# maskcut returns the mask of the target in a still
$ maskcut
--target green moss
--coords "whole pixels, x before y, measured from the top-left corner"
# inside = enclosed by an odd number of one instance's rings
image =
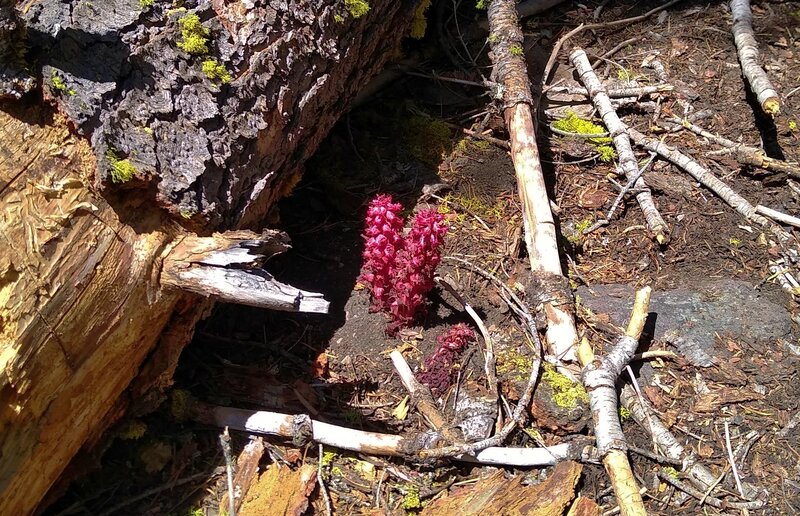
[[[516,43],[510,46],[509,50],[512,56],[523,56],[524,54],[524,50],[522,46]]]
[[[438,166],[442,159],[442,155],[452,150],[451,130],[443,120],[422,116],[413,116],[402,124],[403,137],[412,155],[424,163],[433,166]]]
[[[145,9],[154,5],[155,1],[156,0],[139,0],[140,6],[144,9]]]
[[[476,5],[476,9],[482,10],[486,10],[491,0],[477,0]]]
[[[180,389],[174,389],[171,394],[171,398],[170,411],[173,417],[178,420],[183,420],[187,417],[188,409],[190,403],[191,397],[188,391]]]
[[[604,127],[579,117],[572,111],[567,111],[567,116],[554,122],[552,126],[561,131],[574,134],[604,134],[606,131]],[[588,142],[594,145],[600,156],[600,160],[604,162],[609,162],[616,158],[616,151],[609,145],[612,141],[611,137],[604,136],[595,138],[587,138]]]
[[[193,55],[199,55],[209,53],[208,45],[210,30],[202,25],[199,18],[196,14],[192,13],[185,16],[177,21],[181,30],[181,41],[177,42],[177,47]]]
[[[623,422],[627,421],[631,419],[631,414],[630,410],[623,406],[619,406],[619,417],[621,422]]]
[[[406,485],[406,492],[401,507],[407,511],[417,511],[422,508],[419,489],[413,485]]]
[[[324,452],[323,454],[322,461],[322,465],[323,467],[327,467],[332,463],[336,456],[336,453],[332,452]]]
[[[136,175],[137,170],[129,159],[119,159],[113,150],[110,150],[105,154],[111,166],[110,175],[113,183],[125,183],[131,180]]]
[[[226,67],[213,58],[202,61],[202,70],[209,79],[213,81],[218,81],[223,84],[227,84],[231,82],[231,77]]]
[[[412,21],[410,36],[415,39],[422,39],[425,34],[427,26],[427,20],[425,14],[432,2],[432,0],[422,0],[415,11],[413,20]]]
[[[587,230],[592,224],[592,220],[588,218],[580,221],[575,225],[576,232],[579,234],[583,234],[583,232]]]
[[[344,21],[344,16],[343,16],[340,14],[335,14],[334,17],[334,21],[337,23],[343,23]]]
[[[147,425],[139,421],[130,421],[117,433],[117,437],[123,440],[137,440],[144,436],[147,429]]]
[[[556,405],[560,407],[570,409],[576,407],[579,400],[588,402],[589,398],[585,388],[580,383],[574,382],[566,376],[556,371],[555,367],[549,364],[545,364],[542,376],[542,380],[548,384],[553,389],[553,400]]]
[[[356,19],[361,17],[367,14],[370,9],[370,6],[368,2],[364,0],[345,0],[345,6],[348,12]]]

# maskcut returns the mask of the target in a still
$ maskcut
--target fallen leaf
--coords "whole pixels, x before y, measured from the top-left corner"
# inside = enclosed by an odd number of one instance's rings
[[[405,396],[401,402],[393,409],[392,414],[395,418],[401,421],[405,420],[408,414],[409,408],[408,406],[409,396]]]

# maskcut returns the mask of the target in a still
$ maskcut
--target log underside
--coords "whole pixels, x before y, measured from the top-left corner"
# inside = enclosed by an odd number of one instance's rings
[[[211,32],[210,55],[224,63],[233,77],[231,85],[216,84],[200,72],[200,59],[175,48],[181,29],[159,1],[151,10],[134,0],[28,4],[20,18],[27,29],[45,95],[65,115],[57,114],[29,99],[0,106],[0,200],[4,207],[0,227],[0,396],[0,514],[30,514],[82,446],[90,447],[126,411],[150,408],[169,384],[180,353],[198,320],[212,307],[212,300],[161,285],[162,257],[193,230],[204,234],[257,225],[276,200],[295,185],[304,160],[312,154],[363,83],[378,72],[409,26],[416,1],[371,0],[369,14],[356,20],[343,11],[343,2],[270,2],[247,11],[243,4],[212,1],[196,10]],[[128,158],[138,172],[128,184],[109,183],[110,151],[119,159]]]

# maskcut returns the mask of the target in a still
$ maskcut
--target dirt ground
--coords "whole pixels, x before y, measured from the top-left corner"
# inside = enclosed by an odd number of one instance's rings
[[[513,168],[506,151],[486,141],[465,137],[457,127],[483,130],[501,140],[507,139],[501,118],[482,87],[435,79],[434,74],[479,83],[490,70],[483,41],[458,40],[458,29],[467,34],[481,14],[465,4],[455,17],[449,2],[431,15],[428,38],[404,49],[419,64],[348,113],[306,168],[304,180],[274,215],[274,223],[291,236],[293,248],[266,266],[279,279],[300,288],[323,292],[332,305],[328,316],[286,314],[224,305],[197,328],[194,341],[185,349],[174,389],[215,405],[309,414],[315,419],[352,428],[398,434],[427,427],[414,409],[401,419],[395,410],[407,395],[387,355],[398,346],[414,369],[436,348],[436,340],[451,324],[472,322],[450,294],[436,287],[429,297],[427,314],[395,339],[385,336],[386,315],[369,311],[369,293],[359,281],[365,204],[377,193],[391,193],[409,213],[430,206],[444,215],[450,226],[439,274],[451,281],[485,321],[496,342],[502,394],[514,404],[522,386],[515,364],[534,353],[496,285],[451,257],[491,272],[512,288],[526,284],[528,266]],[[647,56],[658,55],[677,91],[655,97],[660,115],[636,105],[619,112],[628,124],[656,136],[697,159],[749,200],[795,215],[800,209],[799,191],[786,176],[747,169],[728,157],[709,157],[716,147],[687,131],[667,132],[662,121],[668,113],[684,116],[684,105],[714,114],[697,124],[730,139],[764,147],[770,156],[797,161],[800,66],[800,2],[758,2],[753,7],[762,60],[782,97],[781,114],[773,120],[763,115],[742,82],[725,2],[683,1],[639,23],[582,32],[566,44],[548,84],[565,84],[574,78],[566,56],[574,44],[596,57],[629,41],[594,67],[603,78],[657,84],[655,72],[640,65]],[[654,241],[634,200],[628,195],[609,224],[585,236],[581,231],[606,214],[618,192],[613,183],[614,164],[601,162],[593,145],[553,134],[541,112],[538,135],[544,169],[558,213],[564,267],[574,288],[605,284],[651,285],[657,292],[730,278],[744,281],[780,304],[793,322],[798,304],[774,282],[766,266],[774,256],[760,231],[683,171],[659,159],[645,176],[671,233],[664,246]],[[656,360],[648,366],[659,382],[642,385],[645,395],[680,441],[717,475],[729,468],[723,422],[728,422],[734,447],[744,448],[738,464],[741,479],[768,492],[766,507],[751,514],[794,514],[800,511],[800,428],[780,433],[800,408],[796,337],[760,340],[729,334],[715,336],[713,355],[726,357],[707,369],[693,366],[683,358]],[[217,429],[173,419],[168,402],[162,412],[133,418],[120,426],[107,448],[94,454],[95,471],[72,485],[47,514],[217,514],[225,483]],[[401,514],[418,511],[455,485],[468,485],[492,468],[445,461],[421,464],[330,450],[323,462],[326,482],[337,514]],[[536,88],[555,40],[581,22],[592,23],[600,2],[566,3],[524,23],[532,83]],[[661,466],[645,456],[630,455],[651,514],[740,513],[701,504],[653,476]],[[555,417],[564,427],[531,423],[532,432],[514,432],[506,445],[558,444],[591,433],[588,409],[579,404],[577,415]],[[609,512],[617,505],[602,465],[586,463],[577,490]],[[269,439],[261,466],[317,464],[316,447],[297,451],[277,439]],[[578,309],[579,326],[600,354],[615,333],[604,313]],[[599,22],[632,17],[655,7],[659,2],[613,2],[601,9]],[[462,358],[458,379],[464,385],[483,381],[483,357],[475,345]],[[626,438],[638,448],[653,449],[648,433],[623,415]],[[506,468],[534,484],[548,475],[547,470]],[[310,493],[310,512],[325,513],[325,504],[317,489]],[[721,496],[737,500],[732,475],[724,476]],[[237,454],[249,437],[235,432],[232,447]],[[657,338],[647,343],[649,350],[675,350]],[[274,514],[262,498],[259,514]],[[442,184],[431,196],[426,186]],[[758,312],[741,315],[759,320]],[[545,98],[541,110],[553,107]]]

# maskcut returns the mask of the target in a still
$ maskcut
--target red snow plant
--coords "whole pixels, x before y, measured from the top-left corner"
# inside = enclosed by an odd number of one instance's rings
[[[441,245],[448,228],[443,221],[443,216],[434,210],[422,210],[415,215],[409,235],[403,238],[402,233],[404,222],[400,214],[401,206],[388,195],[379,195],[369,204],[364,235],[365,243],[363,272],[361,278],[369,287],[372,295],[372,309],[388,311],[393,319],[386,332],[392,334],[402,327],[407,327],[424,307],[425,297],[432,288],[435,269],[441,260]]]
[[[456,362],[467,344],[475,340],[475,333],[464,322],[451,327],[443,334],[438,337],[437,341],[439,345],[433,353],[425,358],[423,371],[417,374],[417,379],[430,388],[433,395],[438,397],[446,392],[452,384]]]

